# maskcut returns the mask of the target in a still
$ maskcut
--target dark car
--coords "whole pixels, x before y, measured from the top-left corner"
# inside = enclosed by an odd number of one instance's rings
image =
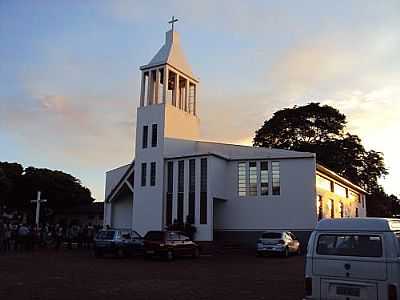
[[[95,238],[94,253],[96,257],[100,257],[106,254],[113,254],[120,257],[124,257],[143,253],[143,238],[135,231],[125,231],[116,229],[100,230]]]
[[[145,258],[150,258],[154,256],[158,256],[166,259],[171,260],[179,256],[190,256],[196,259],[199,255],[199,246],[195,243],[185,234],[179,231],[149,231],[144,238],[144,252]]]

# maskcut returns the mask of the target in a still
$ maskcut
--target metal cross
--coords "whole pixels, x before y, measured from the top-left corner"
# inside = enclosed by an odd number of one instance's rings
[[[167,22],[172,25],[172,32],[174,29],[174,23],[178,21],[178,19],[177,19],[173,16],[171,20],[172,21]]]
[[[42,202],[47,202],[47,200],[45,199],[41,199],[41,193],[39,190],[37,193],[37,199],[35,200],[31,200],[32,203],[36,203],[36,216],[35,220],[36,226],[39,226],[40,207]]]

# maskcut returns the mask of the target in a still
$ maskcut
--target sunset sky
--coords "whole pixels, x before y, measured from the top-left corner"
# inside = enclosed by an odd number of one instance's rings
[[[0,0],[0,161],[18,162],[24,165],[62,170],[81,179],[83,184],[91,189],[97,200],[104,200],[105,171],[130,162],[133,158],[134,131],[140,86],[139,66],[147,64],[163,43],[165,33],[170,27],[168,21],[174,14],[179,20],[174,27],[180,34],[183,48],[195,74],[200,78],[199,107],[203,140],[208,140],[250,144],[255,131],[277,110],[314,101],[334,106],[348,117],[348,131],[360,135],[366,148],[383,152],[390,174],[382,182],[387,192],[400,196],[400,162],[398,158],[400,123],[398,115],[400,111],[400,1],[217,1],[213,0],[191,1],[84,1],[80,0],[40,1]]]

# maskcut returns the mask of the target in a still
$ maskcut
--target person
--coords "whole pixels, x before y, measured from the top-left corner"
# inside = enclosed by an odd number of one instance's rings
[[[11,249],[11,244],[12,232],[12,228],[10,223],[6,223],[5,226],[5,238],[4,245],[5,251],[10,251]]]
[[[193,240],[195,232],[196,232],[196,228],[194,225],[193,227],[194,219],[191,215],[189,215],[186,217],[186,221],[184,225],[184,231],[188,237],[192,240]]]
[[[0,218],[0,253],[6,250],[4,248],[5,240],[5,225],[4,225],[2,220]]]
[[[18,242],[19,240],[19,245],[21,250],[28,250],[29,246],[29,237],[30,233],[29,229],[25,223],[24,223],[22,224],[21,224],[17,232]]]
[[[55,245],[55,249],[58,251],[60,247],[62,242],[63,242],[63,228],[58,224],[56,224],[55,229],[55,237],[56,241]]]

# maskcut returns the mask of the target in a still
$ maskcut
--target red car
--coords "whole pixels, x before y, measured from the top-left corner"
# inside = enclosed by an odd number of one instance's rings
[[[154,256],[159,256],[168,260],[172,260],[176,257],[181,256],[190,256],[196,259],[199,255],[199,246],[195,243],[185,234],[179,231],[149,231],[144,238],[144,252],[145,258],[150,258]]]

